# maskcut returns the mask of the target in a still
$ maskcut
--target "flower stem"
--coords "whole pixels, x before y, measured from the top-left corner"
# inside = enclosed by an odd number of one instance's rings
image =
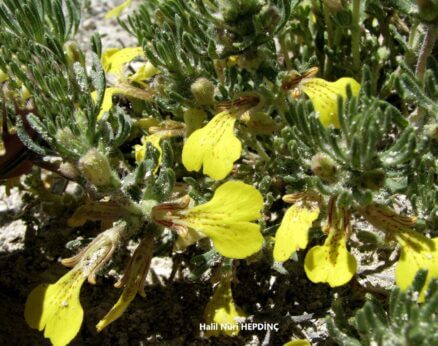
[[[428,24],[426,33],[420,50],[417,62],[416,69],[416,75],[419,80],[421,84],[423,84],[425,72],[426,72],[427,62],[428,58],[432,52],[435,43],[437,39],[438,33],[438,26],[433,24]]]

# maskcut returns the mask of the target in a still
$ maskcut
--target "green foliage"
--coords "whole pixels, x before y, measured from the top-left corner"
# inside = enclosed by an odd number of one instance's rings
[[[417,303],[418,294],[423,287],[426,277],[426,271],[419,271],[410,289],[406,292],[400,292],[400,288],[394,288],[391,292],[387,308],[383,306],[381,302],[371,295],[368,296],[365,305],[356,311],[355,316],[347,323],[352,331],[346,333],[343,328],[339,328],[336,319],[328,318],[327,323],[330,335],[340,346],[381,345],[389,346],[404,345],[435,345],[438,341],[438,334],[436,330],[436,326],[438,315],[438,282],[434,281],[429,287],[426,303],[421,305]],[[355,334],[359,337],[351,336]]]
[[[77,270],[92,276],[116,251],[122,251],[129,239],[144,239],[134,255],[143,264],[129,263],[120,286],[127,285],[121,299],[124,309],[141,289],[138,285],[147,270],[156,245],[155,254],[175,256],[174,247],[189,248],[191,279],[202,279],[222,266],[231,272],[237,265],[215,248],[223,236],[228,241],[225,225],[216,221],[229,213],[223,195],[218,202],[209,204],[216,192],[230,180],[236,180],[255,197],[263,196],[263,217],[254,223],[260,211],[250,211],[252,202],[235,211],[244,220],[228,220],[236,229],[243,225],[252,237],[236,242],[236,246],[264,246],[246,262],[259,261],[275,275],[290,276],[303,266],[303,256],[296,252],[284,266],[272,260],[272,241],[286,210],[284,195],[305,196],[297,205],[318,204],[317,218],[303,238],[315,245],[327,229],[337,229],[347,241],[353,231],[356,249],[382,249],[384,265],[390,265],[389,253],[399,232],[413,232],[428,245],[427,236],[435,236],[438,223],[438,168],[437,164],[438,64],[432,47],[431,54],[418,53],[434,25],[436,1],[386,1],[190,0],[146,0],[128,16],[117,22],[135,38],[142,54],[124,62],[119,76],[108,74],[109,51],[103,52],[101,39],[97,33],[89,38],[89,48],[80,48],[75,38],[84,4],[75,0],[6,0],[0,3],[0,105],[9,133],[3,132],[5,148],[10,134],[16,133],[26,154],[5,162],[0,160],[0,169],[20,166],[25,161],[62,175],[64,189],[70,180],[78,185],[74,198],[54,196],[46,190],[38,169],[34,169],[27,180],[30,193],[41,200],[57,201],[77,210],[70,219],[114,225],[94,239],[87,251],[104,248],[108,255],[94,267],[78,268],[84,261],[66,260]],[[431,282],[424,306],[413,299],[426,280],[421,273],[408,293],[393,289],[388,308],[371,296],[352,323],[328,321],[331,336],[342,345],[419,343],[425,345],[436,343],[437,281]],[[225,180],[217,181],[196,169],[188,168],[182,157],[188,138],[211,125],[206,137],[193,142],[202,144],[187,155],[197,159],[207,146],[217,162],[221,153],[238,152],[239,158],[225,163],[231,167]],[[319,70],[322,106],[330,109],[340,126],[322,124],[321,108],[304,89],[316,66]],[[367,209],[378,204],[383,216],[372,225],[389,224],[385,240],[378,232],[361,230]],[[346,77],[360,81],[360,92],[355,93],[351,84],[334,91],[333,82]],[[211,139],[226,132],[228,136],[217,153]],[[425,254],[436,254],[436,248],[418,248],[410,255]],[[210,238],[197,241],[209,231],[190,226],[215,227]],[[139,70],[133,60],[146,70],[145,77],[132,78]],[[405,210],[396,214],[393,205],[405,200]],[[119,317],[117,307],[106,320],[107,325]],[[417,70],[422,60],[426,67],[423,75]],[[229,203],[238,203],[243,197],[239,195]],[[63,285],[53,284],[51,289],[63,289]],[[352,257],[345,245],[342,251]]]

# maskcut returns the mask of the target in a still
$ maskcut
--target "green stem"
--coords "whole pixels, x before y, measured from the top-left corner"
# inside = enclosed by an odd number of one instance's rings
[[[331,50],[335,49],[337,47],[333,45],[334,35],[332,22],[330,16],[330,12],[325,3],[323,3],[323,8],[324,20],[326,25],[327,31],[327,42],[330,49]],[[332,66],[332,61],[330,57],[330,55],[326,55],[326,57],[324,69],[324,78],[328,78],[331,72]]]
[[[271,159],[260,142],[254,137],[249,133],[245,131],[242,131],[243,136],[249,145],[255,149],[260,157],[263,161],[269,162]]]
[[[438,36],[438,25],[428,24],[426,33],[424,37],[423,43],[421,48],[419,54],[416,67],[416,76],[422,85],[424,81],[424,76],[426,71],[427,65],[427,61],[432,51]]]
[[[360,69],[360,0],[353,0],[352,21],[352,33],[351,40],[353,60],[353,67],[356,72]]]
[[[284,62],[288,71],[290,71],[292,68],[292,64],[290,59],[289,54],[288,46],[286,40],[286,35],[288,34],[287,30],[284,34],[279,37],[280,48],[281,54],[282,54],[284,58]]]

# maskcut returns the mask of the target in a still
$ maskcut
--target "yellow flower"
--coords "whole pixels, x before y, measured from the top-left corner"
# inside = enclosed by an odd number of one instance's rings
[[[345,100],[347,96],[346,87],[350,85],[353,96],[359,96],[360,84],[352,78],[345,77],[340,79],[335,82],[329,82],[320,78],[312,78],[304,79],[300,82],[299,89],[303,91],[311,100],[315,110],[315,112],[319,114],[319,118],[322,124],[326,127],[332,125],[336,128],[340,128],[337,100],[339,95]]]
[[[286,261],[292,254],[294,252],[300,249],[306,249],[308,242],[308,233],[313,222],[318,218],[319,212],[319,208],[310,206],[310,205],[299,202],[290,207],[285,214],[282,220],[281,224],[276,233],[273,254],[275,261],[282,262]]]
[[[108,113],[112,106],[112,99],[114,95],[119,94],[149,101],[152,96],[151,91],[131,86],[128,82],[134,81],[139,82],[142,76],[146,76],[146,72],[153,74],[152,69],[147,63],[141,67],[135,74],[128,78],[124,78],[124,66],[135,58],[145,56],[142,47],[129,47],[124,49],[112,48],[107,49],[102,55],[101,59],[103,68],[106,73],[113,75],[117,78],[117,85],[113,87],[107,87],[105,90],[104,96],[100,110],[97,119],[100,120],[107,111]],[[90,94],[95,101],[98,93],[94,91]],[[145,65],[149,66],[147,70]]]
[[[234,162],[240,158],[242,150],[241,143],[234,133],[234,125],[237,117],[228,111],[223,111],[215,116],[206,126],[193,132],[189,137],[184,145],[182,153],[182,162],[188,171],[199,171],[203,165],[203,172],[207,175],[216,180],[224,179],[232,170]]]
[[[83,310],[80,303],[79,296],[81,287],[86,278],[80,269],[74,269],[70,271],[54,284],[49,285],[45,284],[40,285],[32,291],[27,300],[25,310],[25,317],[27,324],[31,327],[41,331],[45,329],[44,336],[50,339],[53,345],[66,345],[74,338],[79,331],[83,318]]]
[[[236,336],[239,332],[239,326],[236,320],[240,318],[246,317],[245,313],[234,303],[231,286],[231,274],[224,275],[224,276],[214,289],[214,293],[206,307],[204,313],[204,318],[207,324],[217,323],[219,328],[206,331],[205,336],[217,336],[221,334],[231,336]],[[222,328],[222,324],[231,327],[229,328]]]
[[[148,131],[155,132],[147,136],[143,136],[141,140],[142,144],[134,146],[136,163],[139,163],[144,160],[146,153],[147,147],[147,143],[151,144],[158,150],[159,154],[159,163],[157,167],[161,164],[161,160],[162,150],[160,144],[161,140],[170,138],[178,136],[183,136],[185,133],[185,127],[184,123],[168,120],[162,122],[159,126],[150,126]]]
[[[141,83],[141,82],[150,78],[159,73],[160,73],[160,71],[148,61],[145,64],[141,65],[137,71],[132,75],[128,78],[130,82],[134,82]]]
[[[123,76],[123,72],[124,65],[130,62],[136,58],[144,56],[144,52],[142,47],[129,47],[127,48],[121,48],[123,49],[113,48],[107,49],[102,55],[101,61],[105,72],[111,74],[113,74],[119,77]]]
[[[141,137],[141,145],[136,145],[134,146],[135,154],[135,159],[137,163],[142,162],[144,159],[146,154],[147,144],[148,143],[152,144],[159,152],[160,156],[160,160],[161,160],[162,148],[161,150],[160,142],[163,137],[160,133],[157,133],[146,136]]]
[[[122,90],[119,88],[113,87],[109,87],[105,89],[105,92],[101,107],[97,118],[99,120],[102,118],[105,113],[109,112],[109,111],[112,107],[112,99],[113,95],[118,93],[122,93]],[[94,101],[97,97],[97,93],[98,92],[94,91],[90,94]]]
[[[417,218],[412,216],[406,216],[400,215],[393,210],[385,206],[376,203],[372,203],[366,207],[360,210],[363,216],[374,226],[388,233],[392,237],[394,237],[401,246],[401,251],[400,258],[397,265],[395,274],[396,278],[396,283],[402,290],[406,290],[411,285],[418,270],[423,269],[427,269],[428,273],[424,287],[419,297],[419,302],[424,301],[425,293],[429,284],[432,279],[438,277],[438,237],[430,239],[419,233],[414,230]]]
[[[343,285],[350,281],[356,271],[357,265],[355,258],[348,252],[346,245],[346,238],[345,233],[341,233],[341,230],[332,228],[323,246],[316,246],[310,249],[305,258],[305,263],[304,267],[307,276],[312,282],[317,283],[323,282],[328,283],[331,287],[335,287]]]
[[[124,225],[117,225],[112,228],[99,235],[89,246],[76,256],[69,259],[63,260],[63,264],[69,266],[73,265],[75,267],[53,284],[42,284],[33,289],[28,298],[25,305],[25,320],[30,327],[40,331],[45,330],[44,336],[50,339],[53,345],[59,346],[68,344],[76,335],[79,331],[83,320],[83,311],[79,299],[81,287],[87,277],[90,283],[95,283],[95,273],[109,260],[119,241],[121,233],[124,228]]]
[[[179,228],[191,228],[206,235],[212,239],[215,248],[222,256],[239,259],[248,257],[261,249],[263,242],[263,238],[260,232],[260,226],[250,221],[260,219],[263,206],[263,198],[259,191],[251,186],[239,181],[228,181],[219,187],[215,192],[213,197],[209,202],[190,208],[176,207],[174,203],[164,203],[153,208],[152,216],[155,221],[168,227]]]
[[[300,74],[296,71],[291,71],[283,81],[282,86],[282,90],[292,90],[292,94],[295,98],[300,95],[302,90],[311,100],[315,111],[319,116],[321,123],[326,127],[331,125],[337,128],[340,127],[337,102],[339,96],[345,100],[347,96],[346,87],[350,85],[353,96],[358,96],[360,91],[360,84],[352,78],[347,77],[341,78],[334,82],[329,82],[323,79],[315,77],[319,70],[316,66]]]
[[[118,94],[145,100],[151,100],[152,94],[150,91],[130,86],[126,84],[121,84],[116,87],[109,87],[105,88],[104,96],[100,110],[97,119],[100,120],[106,112],[107,113],[111,109],[113,104],[112,101],[113,96]],[[97,96],[97,92],[93,91],[91,94],[92,99],[96,100]]]
[[[356,273],[357,265],[355,258],[349,253],[346,246],[347,232],[349,228],[349,222],[348,215],[342,210],[335,211],[335,199],[331,198],[329,205],[328,228],[329,234],[322,246],[316,246],[310,249],[305,258],[304,268],[307,276],[312,282],[317,283],[323,282],[328,283],[331,287],[335,287],[343,285],[350,281],[354,274]]]
[[[431,280],[438,277],[438,237],[430,239],[414,231],[404,231],[395,236],[401,247],[401,251],[400,258],[397,265],[395,274],[396,280],[396,284],[403,290],[408,289],[412,283],[418,270],[423,269],[427,269],[428,271],[426,282],[419,296],[418,301],[423,302],[425,297],[425,293]]]
[[[107,12],[105,16],[105,19],[108,19],[120,16],[123,11],[131,4],[132,0],[127,0],[120,5]]]
[[[97,331],[99,332],[120,317],[135,297],[137,293],[144,297],[145,295],[143,285],[150,266],[153,253],[153,236],[148,236],[142,240],[136,249],[123,278],[114,285],[117,287],[125,287],[119,299],[109,312],[99,322],[96,326]]]

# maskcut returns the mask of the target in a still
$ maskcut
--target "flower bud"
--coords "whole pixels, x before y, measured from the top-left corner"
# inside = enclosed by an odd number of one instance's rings
[[[214,98],[215,87],[213,83],[209,80],[203,77],[202,77],[200,78],[199,78],[192,84],[190,88],[193,95],[196,101],[201,105],[212,105],[214,101],[213,96]]]
[[[241,17],[249,15],[254,14],[259,10],[261,6],[258,0],[225,0],[220,2],[220,11],[224,19],[224,21],[228,23],[237,21]]]
[[[427,137],[435,141],[438,141],[438,123],[433,123],[435,124],[426,125],[425,128],[425,133]]]
[[[82,64],[84,61],[84,56],[77,43],[77,42],[73,41],[69,41],[64,44],[64,53],[67,57],[67,61],[72,64],[76,62],[78,62]]]
[[[94,148],[91,148],[85,155],[80,158],[78,165],[80,172],[85,176],[88,181],[96,186],[101,187],[112,185],[114,179],[112,171],[108,160],[105,155],[104,155]]]
[[[327,182],[333,182],[335,179],[337,168],[334,161],[327,155],[323,153],[318,153],[312,157],[311,164],[311,168],[314,174],[321,178],[323,180]]]
[[[27,100],[32,96],[30,92],[27,87],[23,84],[21,88],[21,94],[22,100],[26,101]]]

